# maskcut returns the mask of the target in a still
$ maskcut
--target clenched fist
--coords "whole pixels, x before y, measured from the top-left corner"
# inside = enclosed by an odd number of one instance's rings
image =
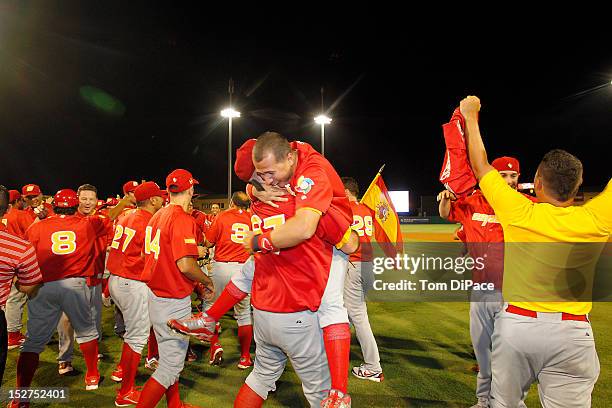
[[[480,99],[478,97],[470,95],[463,99],[460,103],[460,110],[462,115],[466,118],[477,118],[479,112],[481,107]]]

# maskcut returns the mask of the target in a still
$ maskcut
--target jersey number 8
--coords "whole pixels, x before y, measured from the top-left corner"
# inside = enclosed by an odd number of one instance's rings
[[[233,224],[232,225],[232,233],[230,238],[232,242],[236,243],[237,244],[242,244],[244,243],[244,239],[246,235],[250,230],[249,226],[245,224],[241,223],[235,223]]]

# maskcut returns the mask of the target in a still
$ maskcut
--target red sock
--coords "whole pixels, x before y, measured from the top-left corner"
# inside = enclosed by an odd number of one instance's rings
[[[136,352],[125,342],[122,353],[122,359],[121,363],[123,371],[123,378],[121,386],[120,393],[124,395],[128,392],[134,387],[135,379],[140,361],[141,354]]]
[[[152,377],[150,377],[141,392],[139,400],[135,408],[155,408],[162,397],[166,391],[166,388],[158,382]]]
[[[218,332],[215,332],[214,336],[211,338],[210,343],[212,345],[216,344],[217,342],[218,344],[219,334]]]
[[[235,399],[234,404],[234,408],[259,408],[263,406],[264,399],[256,393],[245,383],[240,389]]]
[[[123,372],[125,369],[125,362],[128,356],[126,351],[126,347],[130,348],[129,347],[124,341],[122,348],[122,351],[120,361],[117,365],[117,368],[122,370]]]
[[[217,300],[213,304],[206,312],[209,316],[217,321],[236,304],[247,296],[249,294],[242,291],[235,286],[231,280],[226,286]]]
[[[39,354],[31,352],[21,352],[19,356],[17,364],[16,383],[16,387],[29,387],[31,383],[39,362]]]
[[[110,297],[109,284],[108,286],[109,281],[109,278],[103,278],[102,281],[102,293],[106,298]]]
[[[181,408],[182,404],[180,397],[179,388],[179,384],[178,380],[167,389],[165,394],[168,408]]]
[[[87,371],[86,376],[92,376],[99,375],[98,366],[98,339],[95,339],[88,342],[79,345],[87,366]]]
[[[241,357],[250,357],[250,349],[251,343],[253,336],[253,325],[246,325],[242,326],[238,326],[238,337],[241,349]]]
[[[151,328],[150,330],[150,334],[148,340],[148,352],[147,359],[149,359],[154,358],[152,357],[158,358],[159,355],[157,342],[154,330]]]
[[[347,323],[340,323],[331,325],[323,328],[324,345],[326,351],[331,378],[331,388],[347,394],[350,345],[351,338],[349,324]]]

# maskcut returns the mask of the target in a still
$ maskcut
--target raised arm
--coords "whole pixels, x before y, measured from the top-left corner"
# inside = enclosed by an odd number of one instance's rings
[[[488,162],[486,150],[480,133],[478,121],[478,115],[481,106],[479,98],[475,96],[469,96],[460,101],[460,110],[466,121],[466,126],[465,133],[470,163],[475,176],[479,180],[490,171],[495,169]]]

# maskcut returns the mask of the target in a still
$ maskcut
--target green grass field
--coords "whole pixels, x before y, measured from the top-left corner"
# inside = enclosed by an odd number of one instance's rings
[[[349,385],[354,407],[469,407],[475,402],[474,391],[476,375],[470,370],[474,363],[468,329],[468,303],[422,303],[378,302],[368,304],[371,324],[379,346],[386,381],[379,383],[359,380],[351,376]],[[203,407],[231,407],[233,399],[248,373],[235,368],[239,355],[235,321],[228,316],[222,320],[223,330],[221,340],[225,350],[223,367],[212,367],[208,365],[206,345],[193,344],[200,360],[188,364],[181,378],[182,396],[185,401]],[[69,404],[39,404],[35,406],[111,407],[117,386],[110,379],[111,373],[120,356],[121,342],[113,333],[112,309],[105,309],[103,314],[105,338],[100,348],[106,357],[100,364],[100,372],[105,378],[97,391],[85,392],[83,382],[84,364],[79,351],[75,351],[74,365],[80,374],[72,377],[60,377],[57,373],[57,342],[50,344],[41,356],[41,362],[32,386],[69,387],[71,395]],[[609,407],[612,403],[612,304],[596,303],[591,314],[601,366],[601,373],[593,395],[593,407]],[[276,392],[269,397],[266,407],[305,407],[298,378],[289,367],[278,383]],[[449,233],[455,226],[446,225],[403,226],[403,232]],[[9,353],[3,388],[15,386],[15,367],[18,351],[14,350]],[[361,351],[354,337],[351,352],[351,366],[361,363]],[[528,407],[539,407],[535,385],[530,392],[526,402]],[[141,363],[136,385],[143,385],[150,373]]]

